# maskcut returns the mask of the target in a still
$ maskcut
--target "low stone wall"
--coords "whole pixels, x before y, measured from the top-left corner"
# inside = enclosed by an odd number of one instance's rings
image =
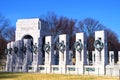
[[[119,76],[120,74],[120,65],[107,65],[106,68],[106,75],[113,76]]]

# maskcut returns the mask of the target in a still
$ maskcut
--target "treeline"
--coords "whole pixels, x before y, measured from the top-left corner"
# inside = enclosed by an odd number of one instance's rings
[[[6,47],[8,42],[15,40],[15,27],[11,26],[9,19],[8,19],[1,14],[0,15],[0,59],[6,58],[5,57],[4,51]]]
[[[89,55],[90,57],[89,58],[91,59],[91,54],[94,49],[93,42],[94,44],[94,32],[98,30],[106,30],[107,34],[107,39],[108,51],[114,51],[115,53],[115,60],[116,62],[118,58],[116,57],[118,56],[117,52],[120,51],[120,43],[118,37],[116,33],[109,29],[98,21],[92,18],[87,18],[83,20],[79,20],[66,17],[62,16],[59,16],[53,13],[47,13],[46,15],[42,15],[41,19],[45,20],[48,24],[50,32],[50,36],[51,35],[55,37],[60,34],[68,34],[70,38],[69,42],[70,44],[69,49],[74,51],[75,50],[73,44],[74,46],[75,38],[75,33],[82,32],[84,32],[87,38],[87,50],[89,51],[90,55]],[[4,48],[5,49],[8,42],[11,41],[15,40],[15,27],[14,27],[10,25],[10,21],[2,15],[0,15],[0,59],[3,58],[5,58],[4,52]]]

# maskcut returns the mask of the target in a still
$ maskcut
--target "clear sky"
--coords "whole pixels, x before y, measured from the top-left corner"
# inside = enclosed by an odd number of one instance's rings
[[[15,26],[17,19],[24,18],[39,17],[44,14],[47,14],[47,12],[53,12],[60,16],[62,15],[67,17],[79,20],[82,20],[88,17],[90,17],[96,20],[100,21],[100,23],[101,23],[109,28],[118,34],[120,40],[120,0],[0,0],[0,13],[6,17],[10,20],[12,25]]]

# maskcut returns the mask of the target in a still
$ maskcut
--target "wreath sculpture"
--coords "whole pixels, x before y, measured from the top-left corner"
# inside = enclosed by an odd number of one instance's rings
[[[74,48],[79,52],[81,52],[83,48],[83,46],[81,40],[80,39],[74,43]]]
[[[27,50],[26,46],[22,46],[22,48],[20,50],[25,54],[26,54],[26,50]]]
[[[14,52],[17,53],[18,52],[18,48],[16,47],[14,47]]]
[[[36,54],[37,52],[37,44],[35,43],[36,44],[32,46],[32,52]]]
[[[10,55],[12,51],[12,48],[10,48],[8,49],[9,53]]]
[[[100,40],[102,39],[99,39],[94,41],[94,46],[99,52],[102,51],[102,50],[104,46],[102,41]]]
[[[44,51],[47,53],[51,52],[50,51],[50,47],[49,42],[48,43],[44,45]]]
[[[58,48],[60,52],[64,53],[65,49],[65,45],[63,40],[62,42],[58,43]]]
[[[5,55],[10,54],[11,54],[12,48],[7,49],[6,47],[5,51]]]

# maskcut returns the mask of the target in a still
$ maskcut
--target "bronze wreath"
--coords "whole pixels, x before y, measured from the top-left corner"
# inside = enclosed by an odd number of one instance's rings
[[[44,47],[44,51],[47,53],[51,52],[50,51],[50,45],[49,44],[45,44]]]
[[[83,46],[81,40],[79,40],[74,43],[74,48],[79,52],[81,52],[83,48]]]
[[[26,50],[27,50],[26,46],[23,46],[19,49],[25,54],[26,54]]]
[[[9,48],[8,50],[11,55],[12,49],[13,48]]]
[[[104,46],[102,41],[99,39],[97,40],[95,40],[94,43],[94,47],[99,51],[101,51],[102,50]]]
[[[32,47],[32,53],[33,51],[36,55],[37,48],[36,44],[35,46],[34,44]]]
[[[60,52],[64,53],[65,49],[64,41],[63,41],[59,43],[58,44],[58,48]]]
[[[16,47],[14,47],[14,52],[17,53],[18,52],[18,48]]]

